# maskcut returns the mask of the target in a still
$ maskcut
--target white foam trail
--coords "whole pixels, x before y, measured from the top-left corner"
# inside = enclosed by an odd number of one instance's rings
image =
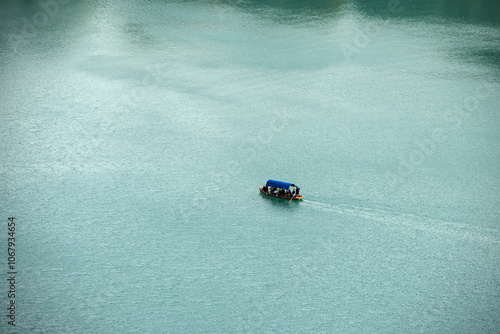
[[[475,241],[500,244],[500,229],[472,226],[460,223],[424,217],[412,214],[408,214],[400,212],[374,208],[370,208],[352,205],[351,206],[343,205],[334,205],[308,200],[302,201],[324,211],[342,215],[343,214],[362,218],[383,223],[392,228],[410,228],[434,234],[444,234],[452,237],[465,239]]]

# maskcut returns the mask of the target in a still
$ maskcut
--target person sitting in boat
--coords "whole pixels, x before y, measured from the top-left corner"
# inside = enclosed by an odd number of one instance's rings
[[[296,187],[296,195],[299,196],[299,194],[300,188],[298,187]]]

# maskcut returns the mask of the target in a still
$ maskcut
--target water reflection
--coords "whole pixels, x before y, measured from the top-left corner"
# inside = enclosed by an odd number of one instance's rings
[[[246,36],[250,39],[259,37],[259,29],[244,22],[249,16],[253,21],[293,25],[300,25],[305,22],[311,25],[319,24],[325,26],[323,30],[299,32],[283,47],[278,51],[294,52],[295,57],[281,57],[272,64],[298,66],[312,68],[324,68],[330,64],[344,36],[350,44],[359,41],[367,41],[378,36],[372,32],[390,22],[405,22],[409,19],[413,23],[437,23],[440,27],[467,24],[487,26],[490,30],[484,37],[484,44],[470,43],[478,39],[476,32],[459,46],[453,45],[448,50],[450,55],[461,61],[479,63],[498,68],[500,64],[500,46],[497,37],[491,37],[491,31],[497,32],[500,21],[500,1],[492,0],[475,1],[471,0],[454,1],[450,0],[427,1],[409,0],[375,0],[371,1],[349,0],[316,1],[294,0],[286,1],[276,0],[266,1],[262,0],[176,1],[151,0],[140,5],[122,4],[105,0],[86,3],[70,2],[57,6],[47,7],[45,2],[27,1],[0,2],[0,35],[6,43],[0,44],[0,52],[10,54],[14,51],[41,52],[33,47],[45,45],[60,48],[59,40],[66,41],[68,31],[75,31],[83,40],[75,40],[72,45],[90,42],[83,37],[98,29],[102,31],[91,40],[94,44],[123,46],[126,51],[145,48],[163,50],[173,45],[172,41],[183,43],[199,37],[212,39],[216,42],[220,40],[222,45],[227,45],[230,35],[220,35],[221,31],[233,31],[228,26],[244,28],[245,23],[252,33]],[[280,36],[271,43],[261,43],[258,49],[249,44],[245,54],[252,54],[252,58],[269,60],[275,52],[276,43],[282,40]],[[205,31],[203,35],[197,36],[197,31]],[[181,30],[184,25],[193,28]],[[441,43],[446,49],[446,40]],[[337,22],[342,22],[333,29]]]
[[[498,67],[500,70],[500,50],[491,48],[492,49],[488,49],[484,48],[486,49],[471,50],[467,52],[464,53],[464,58],[469,58],[476,59],[479,63],[484,64],[494,65]]]
[[[496,24],[500,23],[500,2],[495,0],[460,0],[462,1],[450,0],[418,1],[419,0],[376,0],[367,2],[363,1],[355,0],[356,7],[366,13],[376,15],[378,14],[391,3],[401,5],[401,10],[399,16],[407,18],[412,18],[427,17],[449,19],[461,20],[473,23],[491,23]]]
[[[404,0],[380,0],[364,1],[356,0],[314,1],[296,0],[286,1],[274,0],[270,1],[256,0],[239,1],[224,1],[221,3],[253,12],[268,9],[281,10],[283,15],[303,15],[323,16],[337,14],[341,11],[345,5],[351,5],[358,9],[362,13],[372,16],[382,16],[388,14],[396,14],[402,18],[421,18],[426,17],[435,18],[454,19],[461,20],[472,23],[500,24],[500,1],[494,0],[463,0],[459,1],[453,0],[436,0],[432,1]]]
[[[274,0],[268,1],[260,0],[238,1],[226,1],[221,2],[226,5],[230,5],[251,11],[253,10],[270,9],[281,10],[289,13],[312,14],[318,14],[334,13],[338,12],[341,7],[342,6],[350,2],[349,0],[339,0],[327,1],[323,0],[319,1],[290,0],[285,2],[280,0]]]
[[[374,0],[370,1],[352,0],[320,0],[316,1],[296,0],[283,1],[279,0],[240,0],[234,1],[222,0],[217,3],[206,1],[204,5],[229,6],[253,13],[260,13],[267,11],[280,11],[280,13],[274,12],[278,16],[274,19],[283,19],[300,16],[321,17],[338,14],[346,5],[353,6],[366,15],[379,16],[396,11],[401,18],[412,18],[427,17],[463,20],[472,23],[500,24],[500,0],[435,0],[431,1],[415,0]],[[0,18],[2,19],[32,14],[40,10],[41,4],[49,10],[54,10],[53,6],[43,5],[45,2],[27,0],[11,2],[0,2]],[[166,1],[151,0],[145,6],[156,3],[167,6],[174,3],[195,4],[200,4],[199,1]],[[94,6],[101,6],[110,1],[98,1]],[[90,4],[80,5],[81,9],[92,5],[92,1]]]

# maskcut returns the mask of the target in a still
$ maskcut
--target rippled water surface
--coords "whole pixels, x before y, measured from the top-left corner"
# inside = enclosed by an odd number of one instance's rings
[[[16,217],[16,327],[8,325],[8,254],[0,255],[0,333],[500,333],[500,37],[500,7],[496,1],[318,1],[313,4],[302,1],[115,1],[59,2],[43,1],[3,2],[0,6],[0,191],[1,249],[7,249],[7,217]],[[298,184],[305,199],[298,203],[264,198],[257,189],[270,178]]]

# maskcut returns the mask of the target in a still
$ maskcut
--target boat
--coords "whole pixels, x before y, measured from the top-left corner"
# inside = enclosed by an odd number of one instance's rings
[[[278,198],[289,200],[301,200],[305,197],[299,194],[300,188],[293,184],[285,182],[273,180],[269,179],[264,187],[259,187],[261,193],[268,196]],[[292,190],[289,188],[292,187]]]

